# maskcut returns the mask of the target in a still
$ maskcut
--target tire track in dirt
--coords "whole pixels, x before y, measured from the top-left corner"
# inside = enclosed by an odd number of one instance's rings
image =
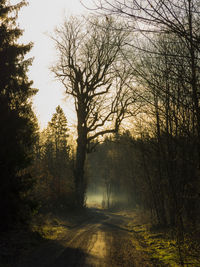
[[[145,267],[160,266],[152,264],[148,256],[142,250],[138,251],[134,246],[132,240],[134,238],[134,234],[125,227],[130,220],[131,219],[124,216],[110,213],[108,212],[96,210],[93,217],[89,220],[81,225],[66,231],[66,233],[60,240],[52,241],[40,248],[29,259],[24,265],[20,265],[17,267],[94,267],[116,267],[120,266],[125,267]]]

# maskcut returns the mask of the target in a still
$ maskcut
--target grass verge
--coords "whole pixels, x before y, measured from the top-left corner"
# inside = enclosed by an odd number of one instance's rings
[[[132,241],[136,249],[144,251],[150,255],[152,261],[157,260],[162,264],[159,266],[164,266],[177,267],[181,266],[200,267],[200,245],[194,234],[189,233],[185,233],[184,238],[184,242],[178,244],[176,237],[176,231],[173,229],[166,229],[152,228],[151,224],[147,221],[147,215],[139,211],[134,211],[131,215],[133,219],[128,223],[128,229],[133,233],[134,237]]]

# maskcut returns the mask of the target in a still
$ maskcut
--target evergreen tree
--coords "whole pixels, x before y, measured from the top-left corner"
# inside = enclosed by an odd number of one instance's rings
[[[51,138],[55,146],[55,151],[57,155],[59,152],[60,151],[66,151],[68,150],[67,145],[67,140],[68,136],[67,132],[68,132],[67,124],[67,120],[63,111],[61,107],[59,106],[57,106],[56,111],[56,113],[54,113],[50,122],[49,123],[48,127],[50,132]]]
[[[36,137],[36,120],[32,110],[31,97],[38,91],[31,87],[32,83],[27,76],[27,72],[32,60],[30,59],[25,59],[25,55],[30,51],[32,44],[17,44],[18,38],[22,35],[22,31],[16,25],[16,21],[20,8],[26,4],[25,1],[13,6],[6,0],[0,1],[0,148],[0,211],[1,217],[0,224],[1,228],[9,227],[15,222],[24,219],[29,212],[30,208],[27,201],[27,192],[31,189],[32,180],[27,169],[31,162],[33,145]]]
[[[48,168],[50,172],[53,177],[53,189],[55,194],[55,198],[59,198],[62,194],[62,191],[63,185],[67,179],[67,177],[69,174],[69,170],[70,158],[69,153],[70,149],[67,140],[69,136],[68,133],[67,120],[63,111],[61,107],[57,105],[56,111],[53,115],[51,120],[48,125],[47,131],[48,133],[48,137],[46,143],[46,155],[48,158]]]

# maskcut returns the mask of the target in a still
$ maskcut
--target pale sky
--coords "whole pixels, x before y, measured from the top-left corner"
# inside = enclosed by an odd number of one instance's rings
[[[38,118],[39,124],[42,128],[46,127],[47,123],[51,119],[52,115],[55,111],[56,106],[59,105],[63,108],[67,117],[69,126],[73,125],[75,122],[75,115],[72,115],[73,111],[73,102],[68,99],[63,99],[67,97],[64,93],[64,89],[60,83],[54,80],[54,77],[49,68],[55,59],[55,51],[53,41],[47,36],[52,34],[56,26],[62,23],[66,16],[74,15],[87,14],[88,11],[81,5],[79,0],[29,0],[29,6],[22,8],[19,14],[19,22],[20,28],[25,30],[22,39],[24,43],[31,41],[34,43],[34,47],[28,55],[28,57],[34,57],[33,65],[30,67],[29,78],[34,81],[34,87],[40,89],[33,102],[34,110]],[[20,1],[14,0],[10,1],[15,3]]]

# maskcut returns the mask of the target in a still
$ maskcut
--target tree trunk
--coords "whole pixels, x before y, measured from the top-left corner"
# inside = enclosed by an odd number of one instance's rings
[[[158,173],[157,180],[158,178],[157,185],[157,198],[158,202],[157,204],[159,215],[159,223],[164,226],[168,223],[167,222],[165,207],[165,200],[166,194],[165,189],[163,185],[163,178],[161,162],[162,154],[162,147],[161,149],[162,144],[161,135],[160,122],[160,118],[158,104],[158,96],[154,94],[155,115],[156,119],[156,131],[158,147],[156,152],[157,154],[157,167]]]
[[[77,204],[79,207],[83,207],[85,204],[85,199],[86,183],[84,175],[84,168],[86,156],[86,140],[83,140],[83,138],[79,137],[77,141],[77,145],[76,160],[74,173],[75,175],[75,182],[76,198]]]
[[[77,112],[78,120],[78,125],[77,130],[78,134],[77,145],[76,158],[74,174],[75,178],[76,202],[78,207],[84,207],[85,205],[86,182],[85,180],[84,173],[84,168],[87,150],[87,129],[85,121],[84,105],[80,100],[79,107]]]

